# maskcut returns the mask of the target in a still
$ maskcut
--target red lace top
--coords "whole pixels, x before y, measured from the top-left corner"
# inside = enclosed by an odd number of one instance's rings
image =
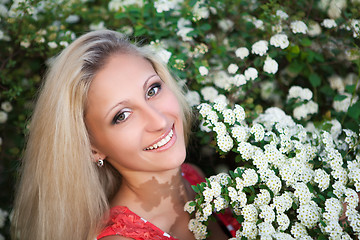
[[[136,240],[177,240],[154,225],[146,220],[142,218],[124,206],[116,206],[110,209],[110,215],[109,220],[107,226],[103,230],[97,237],[97,240],[107,236],[118,235],[135,239]],[[193,186],[206,180],[189,164],[183,164],[181,168],[183,177]],[[222,213],[216,214],[218,218],[227,228],[234,237],[236,230],[240,228],[240,226],[236,219],[232,217],[231,211],[229,209]]]

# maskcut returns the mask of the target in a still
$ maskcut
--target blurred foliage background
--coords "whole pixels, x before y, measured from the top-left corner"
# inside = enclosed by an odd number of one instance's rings
[[[335,121],[343,127],[359,133],[360,115],[359,87],[360,61],[359,47],[360,33],[360,0],[300,0],[296,1],[266,0],[168,0],[74,0],[68,1],[42,0],[0,0],[0,200],[0,239],[8,239],[12,203],[19,162],[24,147],[27,125],[48,61],[77,37],[88,31],[105,28],[122,32],[141,44],[150,44],[157,49],[179,80],[179,84],[188,88],[187,100],[195,108],[200,102],[211,102],[221,99],[230,105],[239,104],[245,108],[247,116],[252,119],[269,107],[276,106],[293,116],[297,122],[307,126],[320,124],[324,121]],[[225,159],[217,154],[212,145],[210,134],[197,122],[194,126],[194,135],[189,152],[192,161],[203,167],[208,174],[232,166],[231,154]],[[264,67],[269,59],[274,60],[268,68]],[[295,86],[299,86],[296,93],[288,91]]]

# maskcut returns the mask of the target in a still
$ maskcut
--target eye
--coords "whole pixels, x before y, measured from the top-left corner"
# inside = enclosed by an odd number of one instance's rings
[[[122,110],[116,114],[112,121],[112,124],[118,124],[127,120],[128,117],[130,116],[131,112],[129,109],[124,109]]]
[[[156,83],[152,85],[151,85],[148,91],[147,92],[146,97],[149,98],[156,96],[161,89],[161,85],[160,83]]]

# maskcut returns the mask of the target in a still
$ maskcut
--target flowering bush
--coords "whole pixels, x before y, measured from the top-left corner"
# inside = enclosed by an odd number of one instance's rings
[[[229,174],[223,173],[209,177],[206,182],[193,187],[198,194],[195,200],[187,203],[184,209],[190,213],[195,212],[195,217],[189,224],[190,229],[198,239],[205,239],[208,233],[206,228],[210,215],[214,212],[220,212],[229,207],[233,208],[234,215],[241,224],[241,228],[236,233],[236,239],[255,239],[259,236],[263,239],[312,239],[311,237],[335,239],[352,239],[360,234],[359,196],[360,188],[360,158],[359,135],[350,129],[342,129],[338,121],[325,122],[317,128],[311,126],[306,129],[300,124],[296,124],[291,117],[287,115],[280,109],[275,107],[269,108],[249,125],[245,120],[245,110],[237,104],[233,110],[226,108],[226,104],[218,102],[213,105],[204,103],[199,106],[201,116],[204,120],[204,124],[215,133],[218,148],[222,153],[232,150],[238,154],[236,160],[245,164]],[[347,218],[343,222],[339,220],[342,214]],[[346,205],[346,211],[342,210]]]
[[[186,94],[189,104],[195,108],[202,103],[200,111],[211,110],[194,128],[196,145],[200,151],[190,151],[190,158],[205,169],[206,174],[215,174],[214,167],[225,162],[227,168],[243,167],[230,175],[231,181],[220,186],[222,194],[229,195],[229,187],[233,187],[232,194],[244,195],[235,184],[237,178],[244,180],[244,176],[258,176],[258,182],[243,188],[247,197],[246,208],[250,215],[260,212],[261,232],[272,224],[276,232],[305,231],[313,237],[319,232],[329,236],[330,226],[339,230],[329,216],[315,215],[311,224],[305,223],[300,216],[310,209],[321,209],[335,213],[325,207],[347,201],[350,213],[353,205],[334,192],[333,181],[340,181],[349,195],[348,189],[356,190],[356,157],[359,142],[353,142],[354,146],[350,145],[349,139],[359,135],[360,113],[359,86],[360,52],[359,47],[360,31],[360,0],[269,1],[259,0],[168,0],[110,0],[61,0],[0,0],[0,160],[0,186],[0,208],[10,211],[17,166],[26,133],[27,120],[33,108],[33,100],[49,60],[77,37],[87,31],[105,28],[113,29],[131,36],[153,46],[179,79],[179,84],[189,89]],[[281,169],[281,163],[268,162],[268,167],[281,182],[278,194],[270,188],[260,174],[252,154],[247,149],[253,146],[264,152],[274,150],[297,167],[307,171],[307,180],[302,181],[314,196],[306,203],[294,201],[305,187],[298,185],[294,193],[296,176],[286,178]],[[275,199],[286,194],[294,200],[291,209],[273,210],[276,218],[273,222],[269,207],[260,208],[251,198],[261,193],[264,199],[270,194],[270,205],[275,206]],[[334,170],[325,147],[341,154],[348,151],[342,158],[343,164],[338,177],[333,176]],[[315,154],[312,159],[298,160],[296,156],[304,147]],[[333,145],[328,146],[323,142],[326,132],[331,133]],[[350,235],[357,232],[351,225],[343,230]],[[254,227],[249,218],[245,218],[242,226]],[[196,162],[191,154],[207,161]],[[0,232],[7,238],[9,232],[0,228]],[[291,221],[286,229],[286,215]],[[305,137],[300,125],[308,131]],[[344,174],[349,181],[339,180]],[[210,149],[209,145],[215,146],[216,152]],[[246,162],[234,161],[248,158]],[[205,157],[198,156],[198,152],[202,152]],[[326,187],[326,181],[330,181],[330,187]],[[199,197],[204,193],[198,189]],[[269,217],[263,217],[269,211]]]

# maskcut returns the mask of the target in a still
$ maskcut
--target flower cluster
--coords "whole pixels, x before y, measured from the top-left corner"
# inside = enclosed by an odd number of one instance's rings
[[[322,235],[334,239],[350,239],[360,235],[359,195],[360,185],[360,154],[359,135],[348,129],[341,129],[334,139],[331,134],[321,127],[311,129],[307,129],[296,123],[280,109],[271,108],[254,120],[251,127],[246,123],[245,112],[241,106],[235,105],[234,109],[228,109],[224,103],[206,104],[202,103],[198,107],[202,118],[209,129],[216,133],[216,139],[218,150],[225,153],[231,150],[238,153],[237,161],[244,161],[244,167],[239,167],[233,171],[212,176],[204,183],[197,185],[194,189],[198,194],[195,200],[187,203],[187,212],[196,214],[194,221],[206,228],[190,228],[198,239],[205,239],[207,235],[207,227],[210,215],[214,212],[220,212],[226,208],[232,209],[234,216],[242,226],[236,231],[236,239],[255,239],[259,236],[263,239],[311,239],[316,236]],[[288,96],[295,98],[311,99],[312,93],[305,89],[293,89]],[[224,146],[223,139],[219,135],[226,136],[231,144]],[[343,226],[342,213],[348,224],[347,228]],[[323,126],[330,125],[336,127],[335,122],[328,122]],[[220,177],[225,180],[219,182]]]

